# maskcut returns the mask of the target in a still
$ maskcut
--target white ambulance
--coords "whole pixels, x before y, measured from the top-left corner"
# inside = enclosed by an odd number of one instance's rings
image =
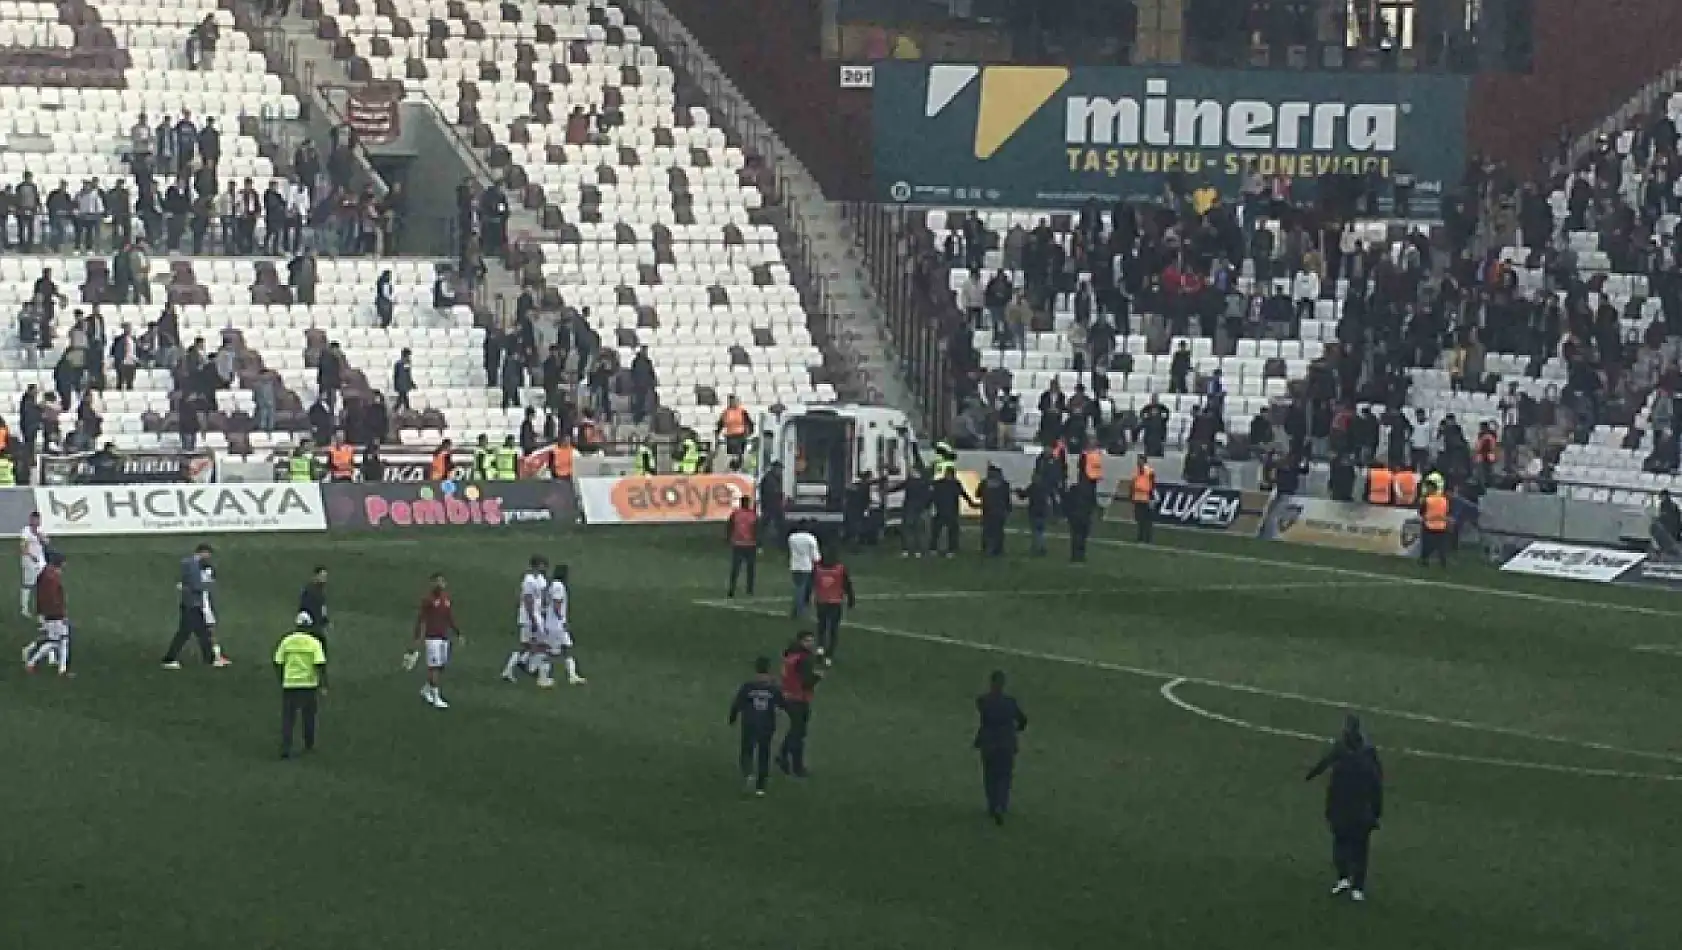
[[[874,480],[885,475],[892,486],[904,481],[910,468],[916,441],[906,413],[890,408],[842,404],[837,405],[802,405],[782,407],[780,412],[763,412],[758,416],[756,472],[765,473],[773,462],[780,462],[788,517],[823,522],[840,522],[847,488],[864,472]],[[904,493],[895,490],[887,496],[888,523],[899,523]],[[923,459],[925,465],[932,464],[932,456]]]

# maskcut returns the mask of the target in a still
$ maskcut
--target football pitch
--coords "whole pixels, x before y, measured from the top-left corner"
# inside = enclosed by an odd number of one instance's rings
[[[806,781],[774,774],[768,798],[742,797],[726,705],[757,655],[776,656],[791,636],[785,556],[763,553],[757,597],[727,601],[721,527],[216,538],[220,635],[236,666],[211,671],[189,650],[179,673],[157,667],[174,625],[177,564],[195,538],[64,542],[78,678],[27,677],[14,660],[0,669],[0,948],[269,948],[800,948],[1290,948],[1570,950],[1674,947],[1682,924],[1674,883],[1682,816],[1682,597],[1502,575],[1466,557],[1447,575],[1402,561],[1167,531],[1143,550],[1107,531],[1085,566],[1028,555],[1021,534],[1004,561],[982,561],[971,525],[960,559],[903,561],[891,549],[849,556],[861,603],[845,620],[840,658],[815,701]],[[1334,900],[1321,785],[1302,778],[1347,709],[1360,711],[1386,762],[1386,805],[1365,906]],[[330,568],[332,678],[318,751],[301,760],[278,760],[278,686],[267,658],[295,615],[297,592],[317,562]],[[511,644],[519,577],[532,552],[569,563],[582,688],[509,686],[496,677]],[[985,818],[975,752],[973,699],[998,667],[1028,714],[1010,823],[998,829]],[[428,573],[446,571],[467,641],[447,677],[448,712],[427,708],[401,662]],[[6,624],[16,648],[33,632],[14,614]]]

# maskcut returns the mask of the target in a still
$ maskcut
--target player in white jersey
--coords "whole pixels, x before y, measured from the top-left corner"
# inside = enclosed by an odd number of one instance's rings
[[[547,559],[534,555],[530,560],[527,572],[521,580],[517,621],[519,644],[509,656],[501,677],[508,682],[516,682],[516,671],[523,666],[532,669],[537,659],[545,650],[543,622],[548,594]]]
[[[48,540],[41,529],[41,516],[39,512],[31,512],[20,537],[20,615],[33,620],[37,616],[33,603],[33,596],[36,583],[41,571],[46,565]]]
[[[552,676],[551,658],[557,655],[561,657],[569,685],[583,685],[587,681],[578,674],[576,662],[572,654],[573,643],[568,622],[568,609],[567,566],[563,564],[555,567],[552,580],[548,585],[544,637],[545,650],[541,663],[539,675],[539,686],[551,688],[554,684]]]

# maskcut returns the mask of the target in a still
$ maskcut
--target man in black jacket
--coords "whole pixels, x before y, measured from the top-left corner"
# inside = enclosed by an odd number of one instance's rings
[[[1037,556],[1047,554],[1045,541],[1047,524],[1051,515],[1056,496],[1056,476],[1052,468],[1052,462],[1049,453],[1042,453],[1037,459],[1034,470],[1027,488],[1016,492],[1017,496],[1026,501],[1031,533],[1031,553]]]
[[[312,632],[325,645],[328,626],[330,621],[327,610],[327,590],[328,571],[325,566],[317,565],[312,573],[311,580],[301,589],[298,612],[310,615]]]
[[[980,754],[984,791],[988,812],[996,824],[1002,825],[1009,806],[1015,759],[1018,749],[1018,734],[1027,728],[1028,720],[1015,700],[1004,692],[1006,677],[1002,671],[995,671],[990,675],[988,691],[976,699],[979,720],[973,746]]]
[[[767,537],[781,543],[787,531],[783,485],[783,468],[780,461],[772,461],[759,481],[757,496],[759,508],[759,528],[762,545]]]
[[[1012,491],[1001,470],[994,466],[990,465],[979,491],[982,514],[982,543],[984,555],[994,557],[1003,556],[1006,524],[1012,509]]]
[[[1333,836],[1333,860],[1338,879],[1331,892],[1334,897],[1346,893],[1356,902],[1364,901],[1370,835],[1379,827],[1383,803],[1383,781],[1382,768],[1376,748],[1365,738],[1359,717],[1351,714],[1346,717],[1342,733],[1331,750],[1324,755],[1306,775],[1310,782],[1324,772],[1330,771],[1326,800],[1325,816]]]
[[[783,706],[783,696],[772,676],[770,658],[760,657],[755,660],[755,677],[740,686],[731,704],[728,722],[732,725],[741,722],[739,767],[745,785],[759,797],[765,794],[768,775],[771,743],[776,730],[776,711]]]
[[[959,543],[959,501],[964,501],[973,507],[977,505],[958,480],[955,467],[946,467],[942,476],[931,485],[931,496],[933,507],[933,516],[929,541],[931,552],[937,549],[943,532],[946,538],[945,557],[955,557]]]

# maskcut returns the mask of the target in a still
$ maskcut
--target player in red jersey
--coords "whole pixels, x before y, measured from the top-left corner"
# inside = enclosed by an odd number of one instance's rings
[[[52,663],[63,677],[70,676],[70,637],[62,573],[63,555],[50,551],[35,583],[36,604],[40,618],[40,634],[28,650],[24,658],[26,671],[34,673],[39,663],[44,661]]]
[[[412,649],[405,657],[405,669],[412,669],[421,655],[423,643],[427,668],[427,681],[420,692],[424,701],[436,708],[445,709],[450,707],[440,694],[440,680],[449,659],[452,640],[464,639],[457,628],[445,577],[440,573],[432,575],[430,588],[420,602]]]

